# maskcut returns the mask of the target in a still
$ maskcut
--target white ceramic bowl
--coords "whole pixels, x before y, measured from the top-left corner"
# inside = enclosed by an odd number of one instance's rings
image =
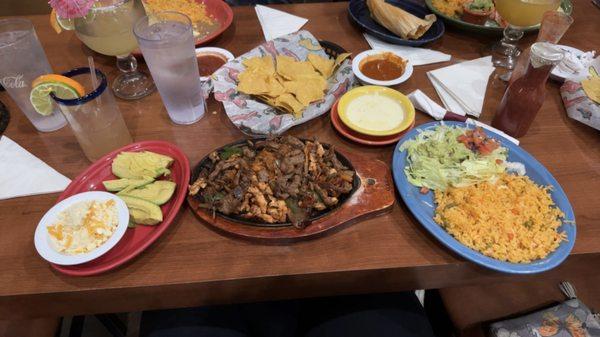
[[[387,81],[382,81],[373,79],[368,77],[361,72],[359,67],[362,60],[366,57],[371,55],[383,53],[388,52],[395,54],[395,55],[404,59],[402,56],[395,52],[390,50],[376,49],[378,50],[370,50],[364,51],[355,56],[352,61],[352,67],[354,75],[358,78],[363,85],[393,86],[405,82],[412,75],[413,71],[413,66],[408,59],[405,70],[403,74],[399,77],[395,79]]]
[[[215,47],[199,47],[201,48],[196,48],[195,51],[196,55],[203,53],[207,53],[208,54],[213,53],[217,53],[222,55],[226,57],[227,61],[225,62],[228,62],[234,59],[234,55],[230,52],[224,49]],[[210,76],[201,76],[201,81],[208,81],[210,78]]]
[[[121,239],[126,232],[129,220],[129,211],[124,201],[115,195],[107,192],[95,191],[77,194],[63,200],[52,207],[41,219],[36,229],[34,237],[34,243],[37,250],[41,257],[52,263],[60,265],[75,265],[91,261],[103,255],[116,245]],[[110,199],[114,200],[116,204],[118,217],[118,225],[111,237],[103,244],[90,252],[76,255],[69,255],[58,252],[51,245],[51,240],[48,234],[47,227],[55,221],[59,213],[75,203],[94,200],[105,201]]]

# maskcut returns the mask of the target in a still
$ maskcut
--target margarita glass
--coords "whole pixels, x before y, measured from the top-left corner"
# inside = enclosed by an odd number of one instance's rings
[[[517,43],[523,36],[523,29],[532,26],[540,24],[545,12],[556,10],[560,4],[560,0],[495,0],[495,6],[498,13],[502,18],[508,22],[508,26],[504,30],[504,37],[495,47],[495,52],[503,57],[494,59],[494,65],[510,69],[514,68],[519,51],[517,47]]]
[[[144,9],[137,0],[96,0],[86,16],[69,19],[59,19],[63,28],[74,29],[77,36],[87,47],[101,54],[117,57],[117,66],[122,73],[112,82],[112,89],[117,97],[125,99],[138,99],[146,96],[154,91],[155,87],[151,77],[137,69],[137,59],[131,54],[138,46],[137,41],[133,33],[133,25],[137,20],[145,15]]]

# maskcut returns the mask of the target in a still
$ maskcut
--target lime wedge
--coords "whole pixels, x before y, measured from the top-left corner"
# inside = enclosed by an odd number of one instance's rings
[[[57,22],[62,29],[67,30],[72,30],[75,28],[74,25],[74,19],[62,18],[57,15],[56,17],[57,21]]]
[[[51,13],[50,14],[50,24],[57,34],[59,34],[64,30],[73,30],[74,28],[74,20],[72,19],[63,18],[59,17],[55,9],[52,9]]]
[[[60,82],[46,82],[36,85],[32,90],[30,94],[30,101],[36,111],[43,116],[48,116],[52,114],[54,110],[53,107],[53,100],[50,95],[50,93],[54,93],[58,98],[67,99],[72,99],[80,97],[77,91],[72,87]]]

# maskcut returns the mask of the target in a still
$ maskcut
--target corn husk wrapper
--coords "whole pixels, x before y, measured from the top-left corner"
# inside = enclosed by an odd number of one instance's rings
[[[436,16],[433,14],[426,15],[424,19],[419,18],[397,7],[387,3],[383,0],[367,0],[367,4],[371,13],[371,17],[377,22],[395,34],[405,39],[418,39],[427,31],[436,20]]]

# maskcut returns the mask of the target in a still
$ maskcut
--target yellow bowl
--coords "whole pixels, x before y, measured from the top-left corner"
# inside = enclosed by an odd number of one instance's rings
[[[343,123],[353,130],[363,134],[374,136],[387,136],[396,134],[401,132],[409,127],[415,118],[415,111],[414,107],[408,98],[398,91],[390,88],[378,86],[363,86],[351,90],[344,94],[341,98],[338,105],[338,113]],[[396,114],[403,114],[402,119],[387,128],[383,128],[379,127],[375,128],[371,127],[365,123],[352,119],[349,115],[348,107],[356,99],[365,95],[374,96],[383,96],[391,99],[398,103],[403,108],[391,113]],[[368,113],[378,113],[372,111]]]

